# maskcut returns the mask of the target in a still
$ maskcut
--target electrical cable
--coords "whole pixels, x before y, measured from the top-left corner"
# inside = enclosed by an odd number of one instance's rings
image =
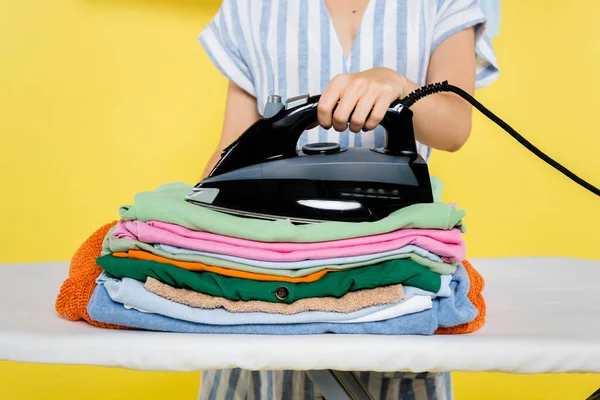
[[[460,88],[449,84],[446,80],[442,82],[434,83],[415,90],[403,98],[393,103],[392,106],[401,104],[405,107],[409,108],[422,98],[435,93],[444,92],[452,92],[457,94],[470,103],[483,114],[502,128],[521,144],[544,161],[556,169],[575,182],[600,197],[600,190],[588,182],[578,176],[543,152],[531,143],[505,122],[484,106],[469,94]]]

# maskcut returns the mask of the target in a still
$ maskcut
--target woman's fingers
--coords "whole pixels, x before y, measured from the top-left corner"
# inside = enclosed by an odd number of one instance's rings
[[[327,129],[331,128],[333,121],[333,111],[339,100],[348,82],[348,75],[338,75],[333,78],[321,95],[318,104],[317,114],[319,123],[323,128]]]
[[[344,74],[336,76],[330,83],[321,96],[318,105],[318,123],[326,129],[334,128],[338,133],[346,130],[350,123],[350,130],[355,133],[371,130],[377,127],[383,118],[389,106],[395,100],[397,91],[392,84],[371,79],[364,73]]]
[[[368,83],[365,79],[357,78],[352,80],[343,92],[338,104],[333,114],[333,126],[336,131],[341,132],[345,131],[348,127],[351,115],[355,109],[358,102],[364,95],[367,91],[368,87]]]
[[[379,96],[375,102],[370,114],[367,120],[364,124],[363,128],[365,131],[369,131],[375,129],[380,123],[383,119],[390,105],[395,99],[396,97],[392,90],[384,90],[378,92]]]
[[[379,94],[376,89],[371,89],[360,98],[353,112],[350,120],[350,124],[349,128],[351,132],[357,133],[362,130],[379,96]]]

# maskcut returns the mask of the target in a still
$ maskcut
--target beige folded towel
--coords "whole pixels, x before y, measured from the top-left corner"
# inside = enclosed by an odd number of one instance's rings
[[[263,312],[289,315],[309,311],[319,311],[349,313],[371,306],[387,304],[397,302],[404,298],[403,285],[392,285],[350,292],[339,298],[333,297],[305,298],[290,304],[275,303],[263,301],[234,301],[221,297],[212,296],[186,289],[172,287],[148,276],[144,287],[149,291],[166,299],[193,307],[208,309],[223,308],[231,312],[239,313],[248,312]]]

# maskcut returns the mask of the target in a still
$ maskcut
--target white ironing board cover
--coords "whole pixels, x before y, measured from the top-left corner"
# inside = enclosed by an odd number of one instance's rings
[[[45,263],[0,265],[3,278],[0,282],[0,359],[25,362],[75,364],[120,367],[139,370],[190,371],[239,367],[246,369],[329,369],[366,371],[496,371],[522,373],[600,372],[600,261],[565,258],[507,258],[503,259],[472,259],[472,263],[486,279],[485,296],[488,308],[487,322],[481,330],[471,335],[411,336],[331,335],[295,336],[203,335],[105,330],[93,327],[83,322],[68,322],[56,314],[53,306],[60,286],[68,272],[68,263]]]

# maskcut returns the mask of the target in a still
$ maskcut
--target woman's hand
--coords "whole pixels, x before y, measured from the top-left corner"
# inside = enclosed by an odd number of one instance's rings
[[[333,127],[337,132],[342,132],[347,129],[350,122],[350,131],[357,133],[362,130],[366,131],[374,129],[381,122],[388,108],[393,101],[405,94],[407,79],[396,71],[382,67],[378,67],[363,72],[337,75],[329,84],[321,96],[318,105],[318,123],[326,129]]]

